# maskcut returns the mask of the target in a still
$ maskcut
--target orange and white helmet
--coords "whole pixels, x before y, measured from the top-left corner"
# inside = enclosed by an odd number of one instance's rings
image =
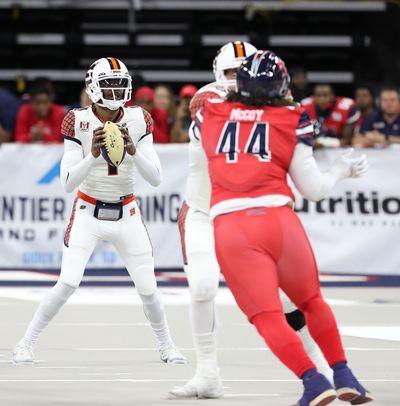
[[[235,88],[236,84],[236,80],[228,80],[225,75],[225,71],[229,69],[238,69],[244,59],[257,51],[255,47],[249,43],[241,41],[233,41],[235,42],[230,42],[222,46],[217,53],[213,63],[213,69],[216,81],[218,85],[227,91],[231,88]]]
[[[112,110],[116,110],[123,106],[128,101],[131,99],[132,87],[132,79],[125,64],[116,58],[110,57],[102,58],[96,61],[90,66],[85,79],[86,91],[91,101],[101,106]],[[113,99],[105,99],[103,92],[105,90],[112,90]],[[122,98],[116,96],[115,90],[123,90]]]

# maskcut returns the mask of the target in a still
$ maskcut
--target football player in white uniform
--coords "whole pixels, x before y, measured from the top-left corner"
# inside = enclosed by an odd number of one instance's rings
[[[191,296],[190,307],[190,318],[194,343],[197,359],[196,375],[182,387],[175,387],[169,392],[172,396],[180,398],[198,397],[203,398],[217,398],[223,396],[223,389],[219,373],[216,352],[216,336],[217,318],[214,299],[217,293],[219,281],[219,268],[214,249],[214,240],[212,220],[209,216],[209,206],[211,189],[208,171],[207,160],[199,138],[196,134],[193,121],[189,134],[190,138],[189,149],[189,171],[186,184],[185,199],[179,215],[179,227],[181,238],[185,272],[187,276]],[[258,50],[248,42],[236,41],[226,44],[220,48],[214,60],[213,69],[216,81],[200,88],[192,100],[190,106],[192,118],[195,121],[195,115],[204,105],[205,100],[209,98],[225,98],[228,92],[236,88],[236,71],[244,59]],[[332,380],[332,372],[314,341],[311,337],[305,324],[304,316],[294,305],[285,294],[281,291],[281,299],[288,322],[301,336],[305,349],[321,371]]]
[[[186,363],[186,360],[175,347],[171,338],[163,306],[157,288],[154,270],[154,261],[151,243],[134,194],[134,173],[135,167],[143,178],[153,186],[157,186],[161,181],[161,167],[159,159],[153,147],[153,122],[149,113],[137,106],[125,108],[124,103],[131,99],[132,81],[126,66],[116,58],[101,58],[91,65],[86,76],[86,91],[93,104],[89,107],[72,110],[65,116],[62,126],[65,149],[61,164],[61,185],[68,194],[79,187],[64,240],[62,266],[59,280],[41,302],[24,336],[14,348],[13,359],[15,363],[32,363],[34,359],[33,349],[40,334],[80,284],[87,263],[97,243],[102,240],[110,241],[119,252],[142,300],[144,311],[159,342],[160,359],[169,363]],[[103,125],[107,120],[117,124],[120,128],[126,143],[126,155],[119,167],[112,166],[101,156],[101,147],[105,145]]]

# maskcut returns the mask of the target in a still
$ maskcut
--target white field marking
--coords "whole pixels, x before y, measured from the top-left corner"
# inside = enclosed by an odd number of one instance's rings
[[[123,322],[119,323],[91,322],[76,322],[78,323],[70,322],[58,322],[60,323],[54,322],[56,323],[51,323],[51,326],[66,327],[101,327],[105,326],[118,327],[146,327],[150,326],[150,323],[146,322],[124,323]],[[26,326],[26,323],[0,323],[0,326]]]
[[[226,382],[300,382],[300,380],[298,379],[247,379],[224,379],[221,381]],[[400,382],[400,379],[359,379],[359,381],[364,382],[391,382],[393,383]]]
[[[117,378],[115,379],[0,379],[0,383],[22,383],[26,382],[39,383],[61,382],[70,383],[78,383],[76,382],[85,383],[107,382],[124,383],[143,383],[166,382],[187,382],[187,379],[144,379],[122,378]],[[297,383],[300,381],[297,379],[277,379],[273,380],[269,379],[223,379],[223,382],[282,382]],[[396,383],[400,382],[400,379],[360,379],[361,382],[385,382]]]
[[[6,307],[21,306],[21,303],[10,303],[2,302],[1,304],[0,302],[0,306]]]
[[[400,326],[388,326],[382,325],[380,326],[343,326],[339,328],[341,334],[348,336],[364,338],[391,341],[395,341],[400,342]]]
[[[78,348],[74,348],[71,350],[78,351],[140,351],[154,351],[157,349],[154,347],[124,347],[94,348],[90,348],[80,347]],[[220,347],[216,349],[219,351],[270,351],[270,349],[266,347]],[[372,347],[364,347],[366,348],[358,347],[345,347],[345,350],[350,351],[400,351],[400,347],[395,348],[383,347],[376,348]],[[192,347],[180,347],[179,349],[183,351],[193,351],[196,350]]]
[[[38,369],[86,369],[89,367],[85,366],[39,366],[35,368]]]
[[[61,323],[53,323],[50,325],[55,326],[68,326],[66,327],[74,326],[72,327],[78,326],[76,327],[85,326],[107,326],[118,327],[133,326],[137,327],[138,326],[142,327],[143,326],[147,327],[151,324],[147,322],[124,323],[123,322],[117,323],[95,322],[85,322],[75,323],[63,322]]]
[[[14,364],[12,360],[13,359],[8,359],[10,360],[0,360],[0,363],[16,365],[14,366],[19,367],[33,366],[38,363],[44,363],[47,361],[43,360],[35,360],[33,364]]]
[[[105,373],[107,372],[99,373],[88,373],[90,372],[85,373],[81,372],[83,373],[78,373],[78,375],[83,376],[101,376],[105,375],[107,376],[111,376],[115,375],[116,376],[132,375],[134,374],[130,372],[118,373]]]
[[[72,296],[66,305],[94,304],[105,305],[142,305],[141,300],[136,291],[133,287],[85,287],[83,286]],[[41,301],[44,295],[49,291],[50,287],[0,287],[0,298],[17,299],[23,301]],[[177,305],[188,304],[190,300],[190,295],[187,287],[161,287],[159,290],[163,296],[163,300],[166,304],[173,305]],[[327,298],[327,302],[333,306],[351,306],[374,307],[378,306],[382,307],[382,304],[376,303],[363,303],[359,301],[331,298]],[[223,287],[219,289],[215,302],[219,305],[223,305],[236,306],[235,301],[229,289]],[[400,303],[385,304],[385,306],[394,306],[399,307]],[[251,325],[248,323],[241,323],[240,325]]]
[[[232,397],[230,398],[239,397],[278,397],[282,395],[278,394],[255,394],[249,393],[251,394],[224,394],[224,397]]]

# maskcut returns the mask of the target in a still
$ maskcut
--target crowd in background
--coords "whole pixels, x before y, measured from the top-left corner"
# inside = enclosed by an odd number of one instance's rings
[[[356,87],[353,99],[336,95],[333,87],[328,84],[318,84],[312,87],[307,83],[306,74],[302,68],[292,69],[291,97],[304,107],[315,123],[315,148],[334,147],[353,145],[359,147],[383,147],[393,144],[400,144],[400,93],[396,87],[387,86],[380,88],[376,95],[370,87],[361,85]],[[0,88],[0,142],[40,143],[53,143],[62,142],[61,125],[64,116],[70,108],[88,107],[91,103],[84,88],[76,105],[64,106],[55,103],[56,97],[53,84],[50,80],[42,78],[32,82],[29,92],[20,97],[5,89]],[[164,84],[160,84],[152,88],[146,84],[134,89],[133,98],[127,105],[138,105],[145,109],[152,115],[154,122],[154,142],[159,143],[178,143],[189,142],[188,131],[191,121],[189,107],[190,101],[197,91],[197,87],[191,84],[184,84],[176,96],[172,88]]]

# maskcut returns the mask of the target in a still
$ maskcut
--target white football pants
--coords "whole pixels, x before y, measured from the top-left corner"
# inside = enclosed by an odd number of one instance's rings
[[[151,243],[145,226],[142,220],[139,208],[135,200],[123,206],[123,217],[117,221],[109,221],[99,220],[93,216],[95,206],[77,197],[64,240],[63,256],[60,276],[60,280],[69,286],[78,287],[82,279],[86,265],[97,243],[103,240],[111,242],[119,253],[140,295],[152,295],[156,290],[156,281],[154,271],[154,262]]]
[[[154,270],[154,263],[151,244],[138,207],[135,201],[129,203],[123,206],[123,217],[117,221],[106,221],[96,219],[93,215],[95,206],[83,200],[76,198],[64,240],[62,267],[60,277],[56,285],[49,291],[40,304],[22,339],[33,348],[40,334],[79,285],[82,279],[86,265],[97,243],[101,240],[111,241],[121,256],[142,300],[145,314],[149,321],[161,346],[167,346],[172,343],[162,303],[158,295]]]

